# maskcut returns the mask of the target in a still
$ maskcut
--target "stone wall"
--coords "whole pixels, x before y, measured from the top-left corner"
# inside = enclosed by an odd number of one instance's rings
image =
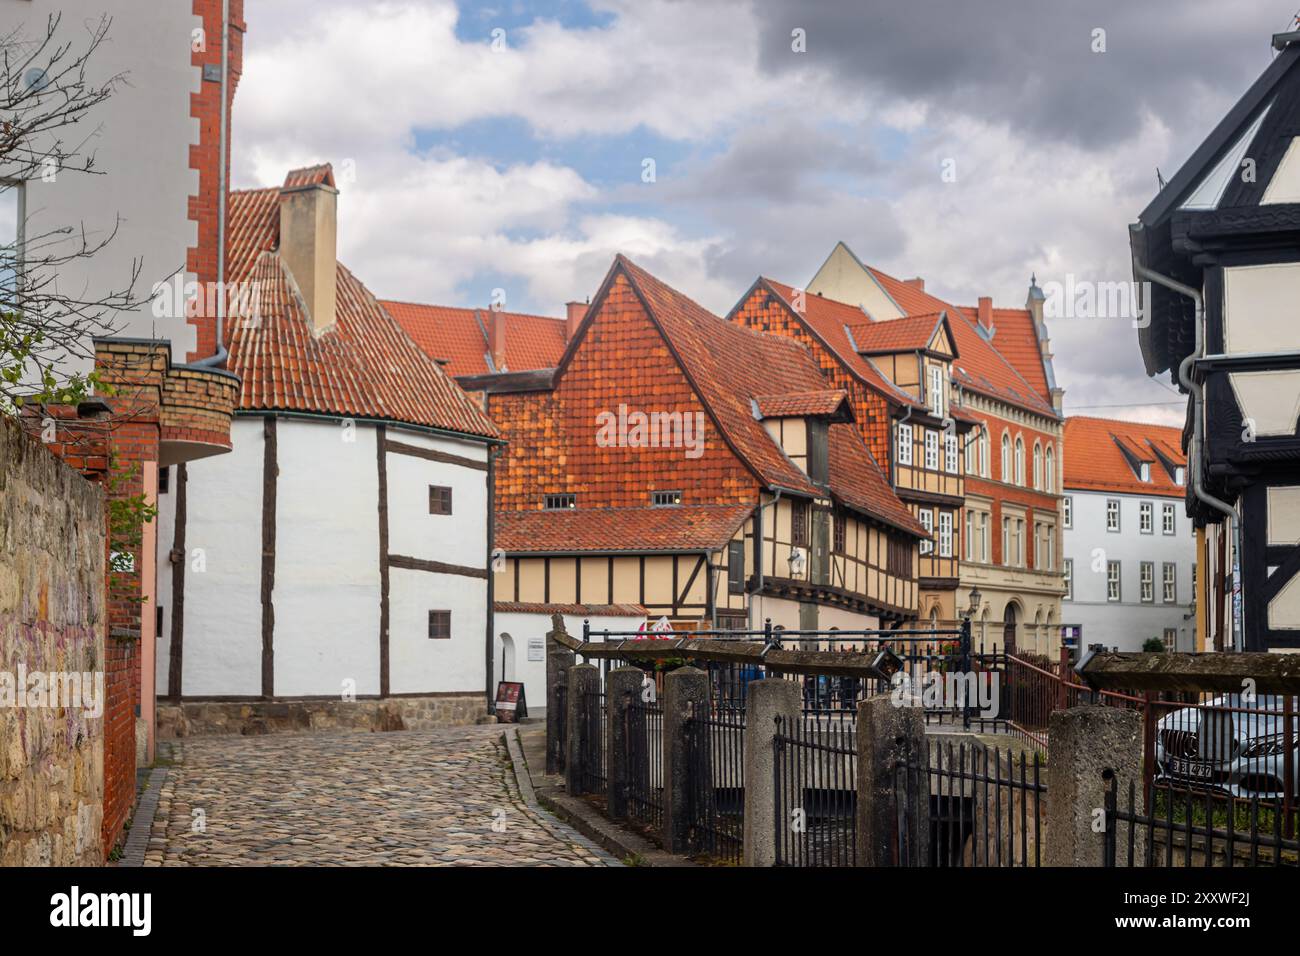
[[[320,731],[376,731],[425,730],[481,723],[489,720],[485,696],[471,694],[450,694],[403,697],[369,698],[348,701],[337,699],[291,699],[239,701],[184,701],[178,704],[158,699],[158,739],[173,739],[190,736],[233,734],[304,733]]]
[[[103,718],[84,706],[53,706],[34,679],[37,674],[98,674],[101,688],[105,657],[105,505],[103,492],[22,432],[15,422],[0,414],[0,865],[100,865],[104,858],[101,830],[103,790]]]

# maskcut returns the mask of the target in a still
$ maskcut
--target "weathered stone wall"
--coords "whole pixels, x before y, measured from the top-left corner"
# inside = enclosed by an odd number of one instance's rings
[[[15,422],[0,414],[0,865],[102,865],[103,719],[78,706],[60,707],[36,696],[33,674],[96,674],[103,676],[105,645],[105,503],[102,491],[21,431]]]
[[[304,733],[320,731],[365,731],[425,730],[487,722],[489,718],[484,695],[438,695],[359,699],[355,701],[336,699],[289,699],[258,701],[184,701],[178,704],[158,699],[158,739],[173,739],[190,736],[232,734]]]

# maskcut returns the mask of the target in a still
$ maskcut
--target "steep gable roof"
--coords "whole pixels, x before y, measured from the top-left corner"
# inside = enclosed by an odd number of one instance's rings
[[[231,192],[229,203],[228,282],[256,289],[257,313],[251,317],[232,314],[226,326],[229,355],[227,366],[241,377],[240,409],[298,411],[420,425],[483,438],[499,438],[499,431],[474,403],[418,347],[359,280],[341,264],[336,265],[337,299],[335,324],[317,333],[279,253],[279,188]],[[327,166],[291,172],[285,182],[291,186],[329,185],[333,175]]]
[[[941,311],[886,321],[874,322],[863,317],[861,322],[849,326],[849,332],[859,354],[870,355],[890,354],[901,352],[933,351],[934,340],[941,335],[944,340],[943,353],[955,359],[957,350],[949,326],[946,313]]]

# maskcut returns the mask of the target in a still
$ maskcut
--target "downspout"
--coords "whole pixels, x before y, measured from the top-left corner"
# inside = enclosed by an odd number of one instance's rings
[[[224,324],[226,305],[226,244],[228,141],[228,114],[229,0],[222,0],[222,37],[221,58],[219,159],[218,170],[218,235],[217,270],[218,294],[216,298],[216,353],[192,364],[196,367],[219,367],[224,365],[228,354],[224,344]]]
[[[757,584],[755,590],[751,592],[751,599],[749,603],[748,613],[749,631],[755,630],[754,619],[754,595],[761,595],[764,586],[763,553],[764,549],[762,531],[762,513],[764,509],[774,506],[780,501],[783,492],[781,488],[776,488],[774,499],[766,504],[760,504],[757,520],[756,537],[758,551],[757,572]]]
[[[1197,499],[1225,515],[1228,520],[1233,544],[1232,589],[1233,650],[1244,650],[1240,566],[1242,547],[1242,529],[1238,512],[1233,506],[1202,489],[1200,461],[1203,436],[1203,387],[1193,379],[1191,372],[1197,360],[1203,357],[1204,343],[1203,327],[1204,317],[1204,302],[1200,291],[1150,269],[1134,258],[1133,267],[1137,275],[1192,300],[1195,307],[1194,350],[1179,363],[1178,374],[1179,381],[1193,397],[1193,434],[1189,460],[1189,469],[1193,492]]]

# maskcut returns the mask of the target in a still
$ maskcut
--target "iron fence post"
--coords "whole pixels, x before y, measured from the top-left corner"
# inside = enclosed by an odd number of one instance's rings
[[[961,660],[961,668],[964,679],[969,680],[972,673],[972,649],[971,620],[969,616],[965,616],[962,621],[960,642]],[[968,692],[964,698],[962,705],[963,719],[963,729],[969,732],[971,725],[971,715],[970,696]]]

